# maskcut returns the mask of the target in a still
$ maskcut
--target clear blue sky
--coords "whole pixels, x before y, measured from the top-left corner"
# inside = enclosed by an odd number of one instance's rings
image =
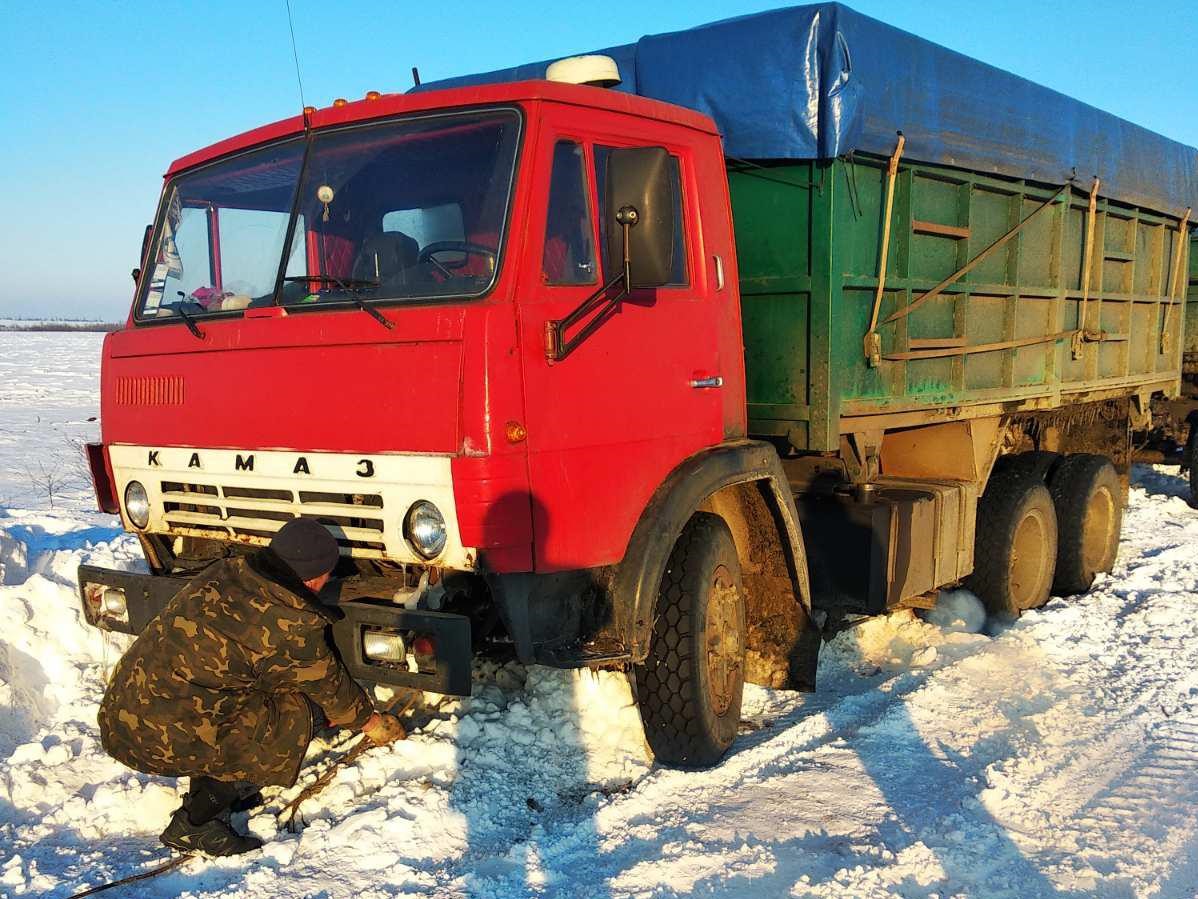
[[[0,315],[125,318],[143,227],[152,218],[165,167],[175,158],[210,142],[296,112],[299,102],[283,0],[208,0],[204,2],[0,2],[0,159],[5,207],[0,217]],[[410,84],[410,67],[417,64],[425,81],[628,42],[638,37],[783,5],[759,0],[691,0],[687,3],[605,0],[601,3],[489,2],[421,3],[291,0],[307,102],[325,106],[336,96],[359,97],[368,89],[405,90]],[[1056,0],[848,0],[859,11],[1063,92],[1191,145],[1198,145],[1198,76],[1191,65],[1198,42],[1198,1]]]

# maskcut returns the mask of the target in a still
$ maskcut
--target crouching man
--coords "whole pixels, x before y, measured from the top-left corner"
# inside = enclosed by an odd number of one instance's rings
[[[314,728],[322,716],[334,725],[362,730],[374,743],[386,743],[404,734],[395,716],[375,714],[368,696],[351,678],[329,644],[325,631],[335,616],[316,599],[340,557],[336,541],[321,524],[299,518],[284,525],[267,548],[250,557],[218,561],[187,584],[137,638],[116,667],[98,714],[102,744],[110,755],[134,769],[151,774],[190,777],[189,791],[160,838],[164,844],[181,851],[231,856],[258,848],[262,841],[235,833],[228,821],[228,812],[253,806],[260,786],[294,784]]]

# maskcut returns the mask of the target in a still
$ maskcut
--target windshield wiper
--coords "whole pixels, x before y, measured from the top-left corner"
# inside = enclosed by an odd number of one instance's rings
[[[178,294],[181,298],[179,303],[176,304],[175,310],[181,318],[191,333],[197,338],[203,340],[204,334],[197,324],[194,318],[184,310],[183,303],[186,302],[184,293],[180,290]]]
[[[367,304],[356,292],[351,292],[351,301],[361,310],[366,312],[374,318],[381,324],[389,330],[395,329],[394,323],[383,315],[379,310],[372,306]]]
[[[296,282],[308,280],[313,280],[325,284],[330,284],[349,294],[351,300],[357,308],[366,312],[389,330],[395,329],[394,323],[388,319],[376,308],[367,304],[359,295],[360,291],[368,289],[377,289],[380,285],[379,281],[363,279],[344,279],[326,274],[315,274],[317,275],[291,276],[283,278],[284,282]]]

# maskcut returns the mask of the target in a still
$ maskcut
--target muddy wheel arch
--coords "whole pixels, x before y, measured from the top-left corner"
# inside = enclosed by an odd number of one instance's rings
[[[731,529],[744,576],[749,631],[747,680],[775,687],[812,690],[820,636],[811,619],[811,594],[802,536],[789,484],[775,448],[767,443],[746,440],[726,444],[700,452],[681,463],[659,486],[638,521],[611,586],[616,615],[634,661],[642,662],[648,654],[659,585],[674,545],[695,512],[707,512],[720,516]]]

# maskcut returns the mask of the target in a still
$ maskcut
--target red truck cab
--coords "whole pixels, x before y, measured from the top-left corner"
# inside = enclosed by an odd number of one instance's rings
[[[104,343],[101,448],[92,454],[101,504],[140,537],[152,574],[149,577],[84,567],[80,586],[89,620],[103,627],[137,632],[186,580],[218,558],[264,545],[283,522],[300,515],[325,522],[344,554],[329,596],[346,614],[335,629],[344,661],[364,681],[467,694],[472,654],[511,650],[522,660],[557,665],[624,665],[641,671],[641,696],[666,690],[665,653],[684,630],[711,666],[692,671],[709,722],[694,740],[681,723],[650,724],[663,757],[684,763],[714,761],[731,740],[744,674],[777,686],[810,682],[817,641],[808,640],[806,569],[790,492],[773,446],[747,440],[744,371],[732,219],[718,129],[707,116],[597,87],[536,81],[336,102],[193,152],[168,171],[129,320]],[[662,577],[676,568],[682,539],[711,555],[694,574],[719,601],[686,612],[700,617],[663,638]]]

